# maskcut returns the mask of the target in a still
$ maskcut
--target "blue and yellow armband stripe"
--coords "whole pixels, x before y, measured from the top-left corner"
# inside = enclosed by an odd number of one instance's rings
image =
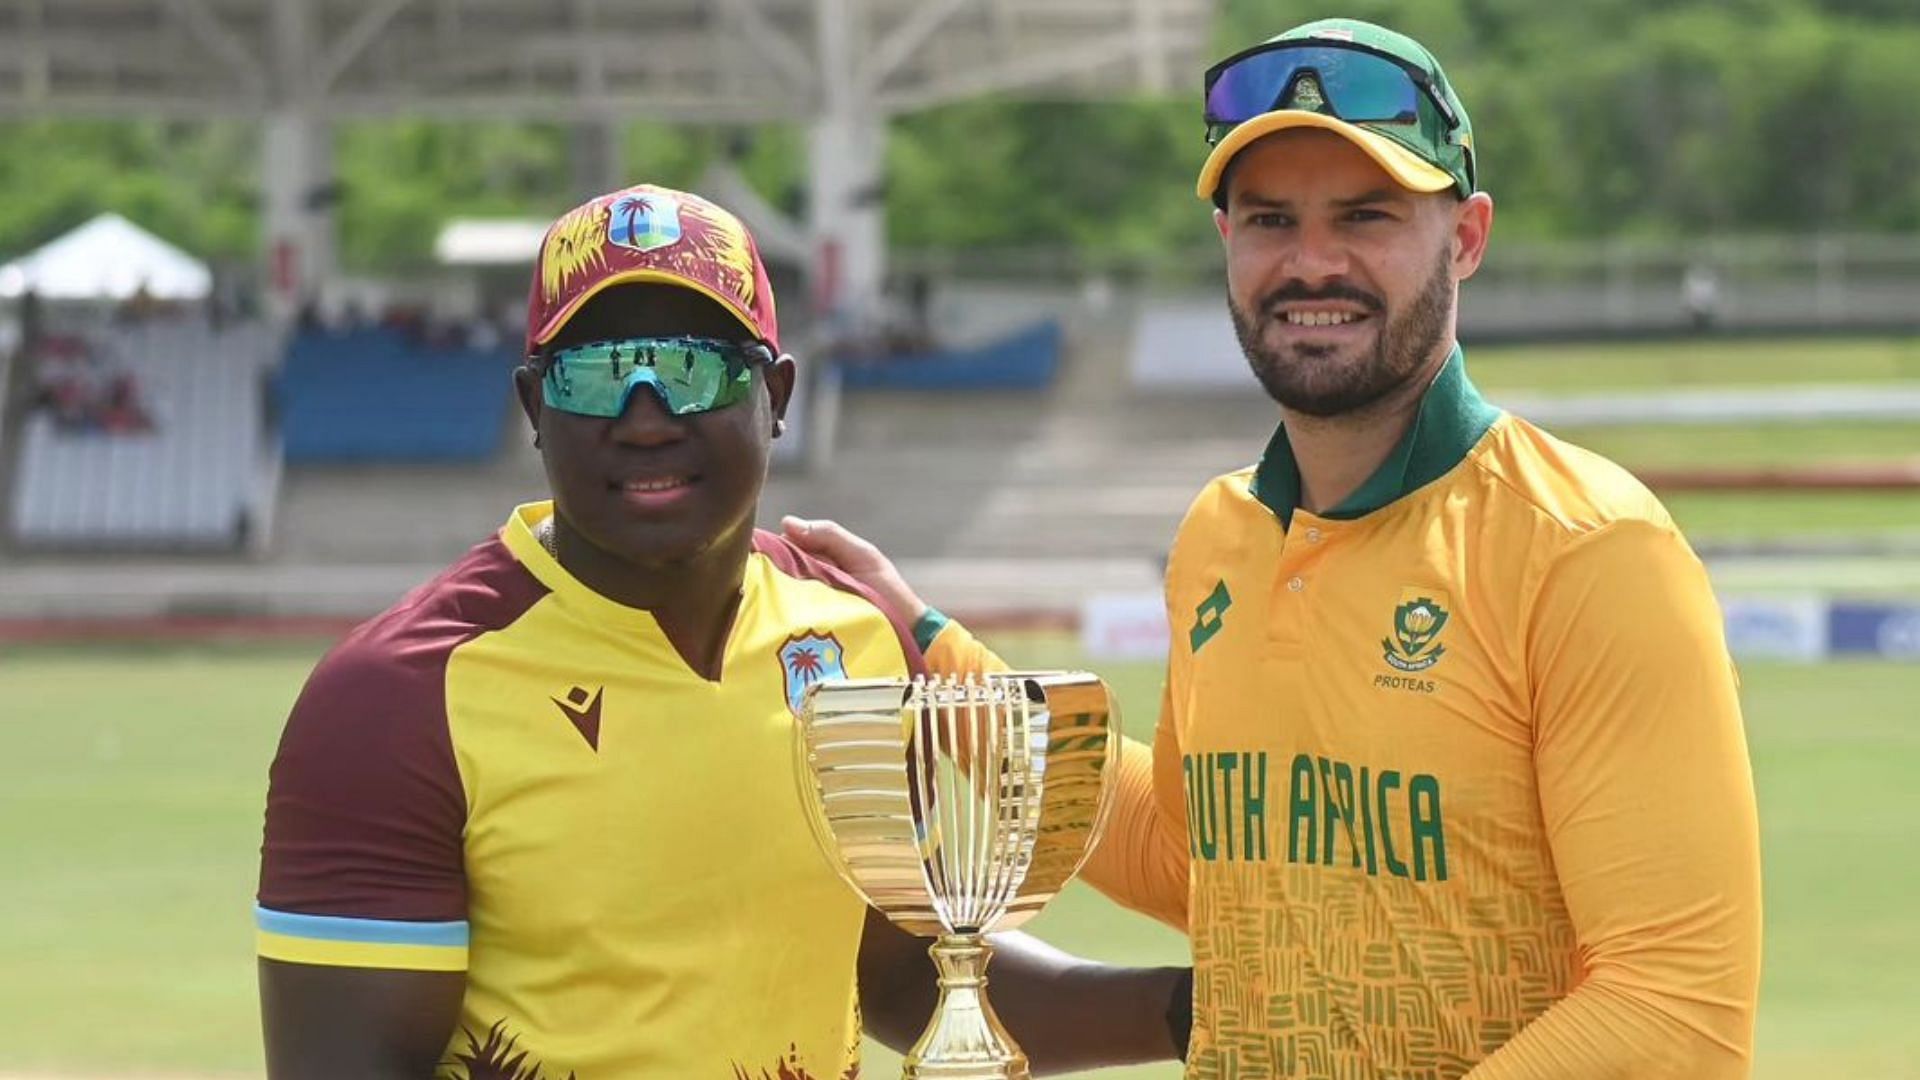
[[[465,971],[468,965],[469,926],[466,921],[422,922],[292,914],[255,905],[257,950],[261,958],[304,964],[428,971]]]

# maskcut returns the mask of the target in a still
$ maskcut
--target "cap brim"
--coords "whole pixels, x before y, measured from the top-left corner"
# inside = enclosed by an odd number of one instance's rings
[[[1346,138],[1365,152],[1400,185],[1412,191],[1427,193],[1442,191],[1454,186],[1456,182],[1452,176],[1391,139],[1329,115],[1301,110],[1283,110],[1263,114],[1233,128],[1213,149],[1203,166],[1196,185],[1196,193],[1200,198],[1211,201],[1229,163],[1241,150],[1262,137],[1287,129],[1310,127],[1332,131]]]
[[[536,348],[551,340],[582,306],[600,292],[615,285],[635,283],[657,283],[689,288],[716,302],[742,324],[756,340],[766,340],[766,335],[736,303],[695,279],[659,269],[641,268],[628,270],[609,275],[571,299],[562,307],[553,313],[531,338],[531,345]],[[767,342],[777,349],[777,343]]]

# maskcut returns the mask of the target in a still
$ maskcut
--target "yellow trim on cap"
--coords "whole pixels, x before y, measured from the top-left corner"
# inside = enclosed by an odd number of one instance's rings
[[[600,292],[614,285],[630,283],[659,283],[689,288],[717,302],[737,319],[757,340],[765,338],[765,329],[756,327],[751,317],[740,308],[736,301],[730,300],[696,279],[671,272],[649,268],[637,268],[610,275],[572,299],[552,316],[534,339],[535,346],[546,344],[585,303]]]
[[[1196,194],[1202,199],[1211,200],[1229,161],[1253,141],[1270,134],[1291,128],[1312,127],[1332,131],[1345,137],[1364,151],[1398,183],[1412,191],[1427,193],[1445,190],[1455,185],[1454,177],[1391,139],[1329,115],[1301,110],[1282,110],[1263,114],[1235,127],[1213,148],[1202,168],[1196,186]]]

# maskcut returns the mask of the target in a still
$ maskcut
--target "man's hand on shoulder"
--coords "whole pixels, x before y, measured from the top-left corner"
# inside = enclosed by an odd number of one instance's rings
[[[925,615],[927,606],[901,576],[891,560],[873,544],[830,519],[805,519],[789,515],[781,520],[783,536],[809,555],[829,563],[871,589],[901,617],[911,625]]]

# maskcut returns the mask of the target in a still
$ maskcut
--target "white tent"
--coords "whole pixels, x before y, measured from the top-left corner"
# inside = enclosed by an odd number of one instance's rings
[[[463,219],[451,219],[442,229],[435,242],[435,255],[441,264],[451,266],[530,266],[537,257],[547,225],[546,220],[526,219]]]
[[[195,300],[205,298],[211,290],[211,274],[205,264],[119,215],[107,212],[27,255],[0,267],[0,297],[17,298],[30,291],[47,300],[126,300],[142,291],[158,300]]]

